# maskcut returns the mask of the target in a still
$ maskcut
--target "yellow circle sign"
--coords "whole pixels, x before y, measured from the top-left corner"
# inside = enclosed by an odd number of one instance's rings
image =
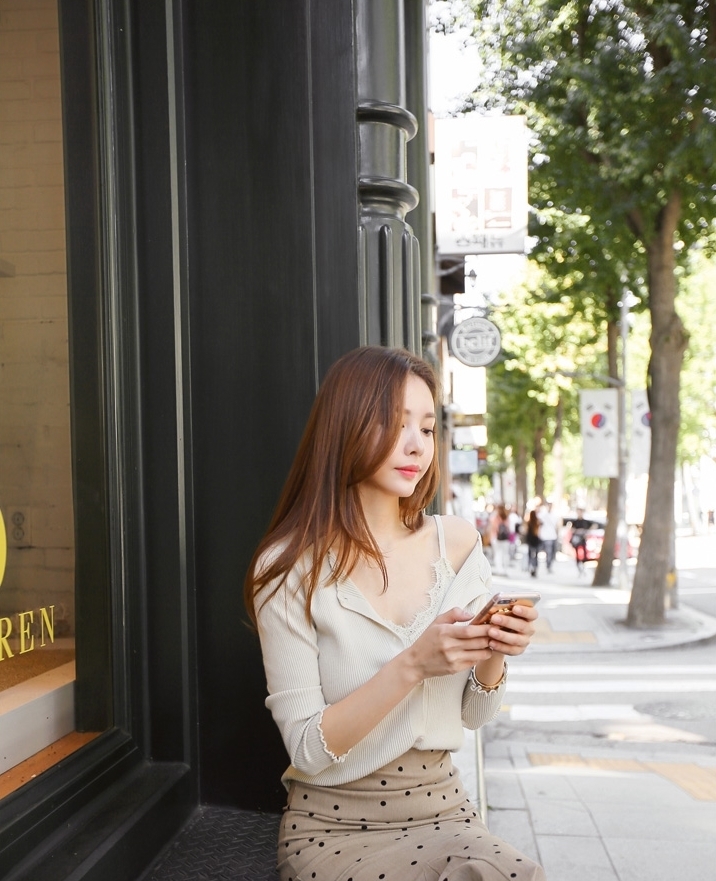
[[[2,584],[5,570],[7,554],[7,546],[6,533],[4,521],[1,510],[0,513],[0,584]]]

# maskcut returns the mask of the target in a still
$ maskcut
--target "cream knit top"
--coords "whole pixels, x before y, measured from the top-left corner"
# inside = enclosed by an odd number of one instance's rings
[[[484,692],[469,675],[470,671],[428,679],[415,687],[368,735],[344,755],[334,756],[326,746],[321,727],[323,711],[355,690],[406,647],[413,643],[437,616],[454,607],[476,612],[489,597],[492,576],[478,536],[476,545],[456,575],[446,557],[444,531],[440,516],[436,517],[440,556],[434,565],[436,579],[429,596],[429,604],[409,625],[401,626],[382,618],[350,579],[334,580],[330,560],[325,561],[322,582],[313,595],[310,622],[306,620],[300,566],[293,570],[282,587],[258,612],[260,638],[269,695],[265,702],[281,732],[291,763],[281,779],[287,787],[292,778],[317,785],[333,786],[358,779],[378,769],[412,748],[458,750],[463,742],[463,726],[474,730],[490,721],[499,711],[505,686]]]

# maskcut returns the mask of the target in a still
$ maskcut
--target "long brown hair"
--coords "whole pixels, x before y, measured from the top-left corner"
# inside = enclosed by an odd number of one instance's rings
[[[335,578],[347,577],[360,558],[372,559],[381,567],[384,584],[388,582],[383,557],[365,521],[358,490],[359,484],[374,474],[393,451],[401,430],[405,388],[408,376],[414,374],[426,383],[437,406],[438,384],[432,366],[406,350],[377,347],[360,347],[339,358],[328,371],[316,397],[299,447],[269,527],[252,559],[244,585],[244,599],[251,620],[256,624],[257,595],[272,583],[274,588],[261,599],[261,606],[277,592],[299,560],[308,554],[306,585],[306,615],[310,618],[310,602],[320,580],[321,568],[330,549],[335,553]],[[400,518],[409,529],[416,530],[423,524],[423,510],[436,492],[439,479],[438,458],[436,454],[411,496],[399,499]]]

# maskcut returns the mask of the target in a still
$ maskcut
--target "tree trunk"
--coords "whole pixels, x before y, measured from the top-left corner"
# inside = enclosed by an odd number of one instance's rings
[[[562,515],[564,491],[564,461],[562,437],[563,431],[563,414],[564,408],[562,395],[559,394],[556,410],[555,427],[552,446],[552,457],[554,477],[554,489],[553,494],[554,512],[559,519]]]
[[[609,478],[607,505],[607,518],[602,546],[593,581],[593,586],[609,586],[611,581],[619,515],[619,478]],[[616,323],[610,320],[607,324],[607,341],[608,375],[616,380],[620,378],[618,363],[618,355],[617,342],[619,335],[619,329]]]
[[[601,550],[593,580],[593,586],[609,586],[611,581],[615,551],[618,522],[619,482],[618,478],[609,478],[607,501],[607,518]]]
[[[655,235],[647,245],[648,284],[651,319],[651,353],[648,374],[648,389],[651,414],[651,450],[649,478],[642,538],[626,624],[633,627],[657,626],[664,623],[667,588],[673,589],[676,575],[672,555],[674,536],[674,493],[677,445],[680,415],[679,396],[681,366],[689,337],[675,309],[676,288],[674,250],[674,234],[680,213],[680,196],[673,194],[660,213]]]
[[[533,458],[535,466],[535,495],[544,501],[544,461],[545,455],[543,441],[545,434],[544,426],[537,426],[534,431],[533,440]]]
[[[515,452],[515,470],[517,510],[521,517],[524,513],[527,502],[528,495],[527,484],[527,452],[524,443],[520,441]]]

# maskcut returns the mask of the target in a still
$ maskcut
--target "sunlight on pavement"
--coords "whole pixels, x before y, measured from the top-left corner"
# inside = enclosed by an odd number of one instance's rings
[[[581,773],[601,772],[609,774],[618,773],[643,773],[654,772],[667,779],[696,799],[703,801],[716,801],[716,768],[707,768],[694,764],[650,762],[642,762],[630,759],[586,759],[577,754],[528,753],[528,757],[533,767],[546,767]]]
[[[596,643],[597,639],[594,633],[590,631],[555,631],[547,619],[543,617],[538,619],[535,623],[536,631],[531,643],[536,644],[573,643]]]

